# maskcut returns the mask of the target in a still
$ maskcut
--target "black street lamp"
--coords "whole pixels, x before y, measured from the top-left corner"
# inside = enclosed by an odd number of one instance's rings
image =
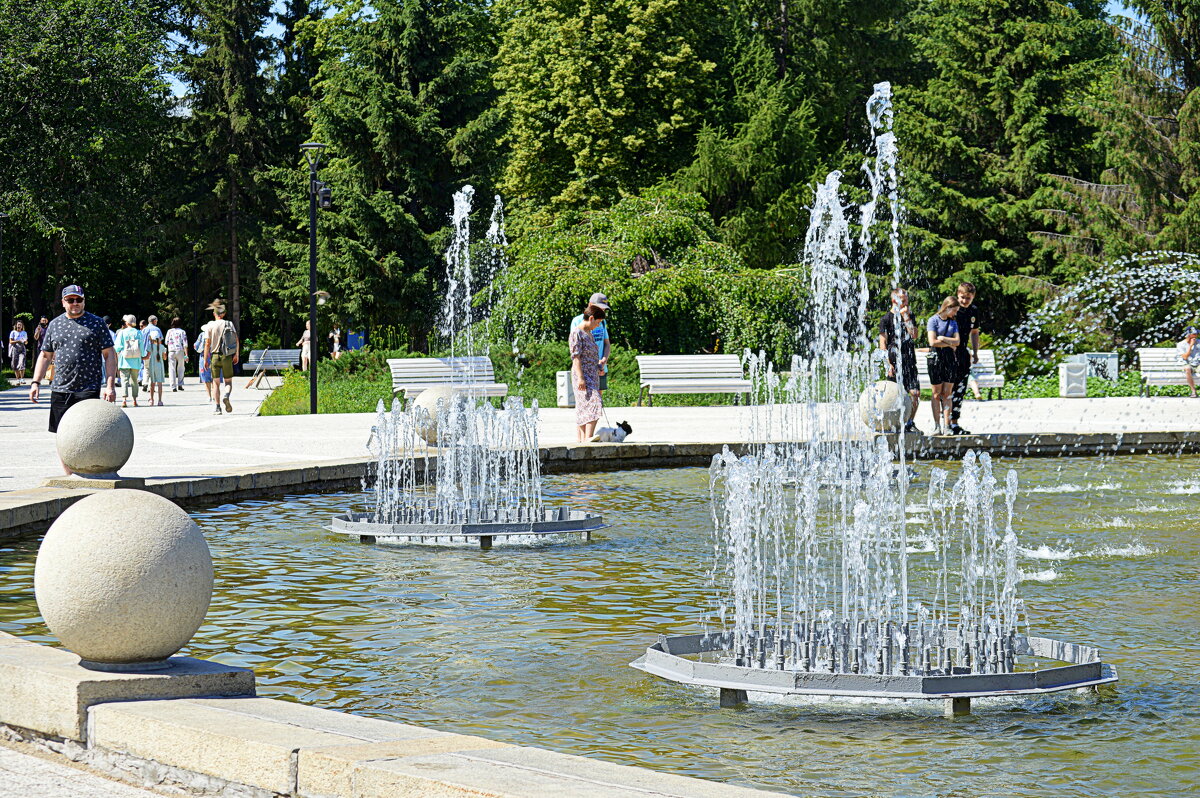
[[[318,344],[317,311],[318,298],[317,279],[317,245],[316,230],[317,208],[328,209],[332,207],[331,191],[324,183],[318,180],[318,171],[321,154],[327,145],[315,142],[308,142],[301,145],[310,169],[310,180],[309,193],[310,197],[309,264],[309,334],[310,414],[317,414],[317,364],[321,347]]]

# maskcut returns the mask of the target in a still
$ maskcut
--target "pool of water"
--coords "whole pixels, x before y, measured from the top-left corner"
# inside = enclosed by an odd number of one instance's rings
[[[662,681],[627,667],[658,634],[698,631],[711,548],[706,469],[686,469],[547,477],[547,501],[603,512],[611,525],[588,543],[492,550],[388,549],[348,542],[323,530],[329,516],[361,501],[356,494],[299,496],[275,501],[249,501],[195,513],[214,553],[219,581],[207,621],[185,653],[256,669],[260,694],[634,765],[810,796],[1165,796],[1200,792],[1200,503],[1200,457],[1147,457],[1000,461],[998,476],[1010,465],[1021,475],[1017,530],[1024,550],[1022,589],[1033,633],[1096,645],[1120,671],[1120,684],[1097,695],[1037,699],[949,721],[915,706],[884,713],[874,708],[756,704],[737,710],[717,710],[716,694]],[[32,596],[35,542],[0,548],[0,630],[51,643]],[[917,465],[920,480],[910,495],[914,537],[919,537],[927,464]]]

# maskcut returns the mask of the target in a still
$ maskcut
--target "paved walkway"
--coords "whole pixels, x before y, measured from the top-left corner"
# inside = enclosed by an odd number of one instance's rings
[[[43,758],[0,745],[0,798],[149,798],[162,795],[156,792],[141,789],[85,771],[64,763],[62,759]]]
[[[137,440],[132,458],[122,472],[125,476],[159,477],[199,476],[242,466],[363,457],[374,414],[262,417],[253,415],[267,392],[238,387],[233,394],[234,414],[214,416],[194,378],[183,392],[165,394],[165,407],[128,407]],[[1200,431],[1200,400],[1182,398],[1010,399],[967,404],[962,422],[973,432],[983,434],[1057,432],[1064,433]],[[48,403],[30,404],[26,387],[0,392],[0,492],[36,487],[59,471],[53,436],[46,431]],[[610,422],[626,420],[634,427],[632,442],[706,443],[746,440],[750,411],[743,407],[608,408]],[[543,408],[541,444],[552,446],[575,442],[573,409]],[[929,407],[923,404],[917,419],[918,427],[931,427]]]

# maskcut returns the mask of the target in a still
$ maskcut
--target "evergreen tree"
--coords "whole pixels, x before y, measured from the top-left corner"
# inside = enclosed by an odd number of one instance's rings
[[[257,284],[256,262],[245,254],[253,252],[254,239],[261,234],[267,201],[260,183],[272,157],[272,131],[276,119],[264,68],[272,54],[272,41],[261,32],[270,14],[271,0],[196,0],[188,9],[187,24],[191,36],[182,55],[180,69],[187,86],[184,122],[175,145],[175,162],[187,171],[176,213],[185,222],[180,228],[190,245],[188,253],[169,262],[163,273],[169,285],[180,278],[181,265],[204,268],[212,284],[226,286],[230,318],[239,330],[243,329],[243,291]]]
[[[1077,102],[1104,68],[1116,47],[1099,0],[925,0],[909,20],[914,46],[927,65],[927,80],[900,94],[896,119],[909,203],[922,251],[918,258],[933,267],[936,282],[966,278],[1020,294],[1017,281],[1001,282],[1011,275],[1053,275],[1056,264],[1051,252],[1036,246],[1030,234],[1041,224],[1035,194],[1048,174],[1095,175],[1099,166],[1090,143],[1094,134]]]
[[[525,208],[565,209],[600,206],[666,178],[688,163],[705,114],[713,108],[713,41],[725,17],[715,0],[549,0],[511,0],[502,6],[505,21],[495,80],[502,93],[499,106],[506,116],[509,151],[501,184],[504,195]]]
[[[313,86],[312,137],[330,146],[321,178],[332,184],[337,211],[322,214],[320,237],[322,285],[334,297],[335,311],[360,325],[397,324],[417,346],[432,321],[440,257],[453,191],[472,182],[483,197],[489,189],[492,151],[487,142],[495,139],[494,91],[489,80],[495,43],[485,2],[481,0],[382,0],[369,7],[354,4],[306,28],[298,42],[311,47],[320,64]],[[264,280],[282,293],[292,309],[307,308],[307,215],[306,172],[277,173],[277,190],[295,198],[290,225],[277,229],[276,240],[283,264],[264,274]]]

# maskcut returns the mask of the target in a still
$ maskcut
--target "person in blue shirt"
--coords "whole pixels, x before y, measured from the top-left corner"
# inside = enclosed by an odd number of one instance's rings
[[[596,343],[599,354],[599,366],[600,370],[599,389],[601,395],[607,387],[607,365],[610,354],[610,344],[607,323],[607,318],[592,330],[592,336]],[[599,293],[594,293],[585,305],[585,311],[590,305],[602,309],[606,315],[609,311],[609,305],[606,295]],[[584,324],[584,314],[582,313],[572,319],[569,332],[573,332]]]
[[[942,302],[937,313],[930,317],[927,323],[927,338],[930,349],[928,357],[928,371],[931,384],[931,402],[935,423],[934,435],[951,434],[952,393],[958,374],[958,362],[956,351],[961,342],[959,331],[955,318],[960,306],[956,296],[947,296]]]

